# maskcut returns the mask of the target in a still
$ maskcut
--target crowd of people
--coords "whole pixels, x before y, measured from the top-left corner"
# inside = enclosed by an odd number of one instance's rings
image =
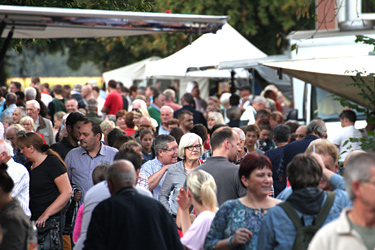
[[[281,93],[273,87],[266,88],[260,96],[253,96],[249,87],[240,88],[237,93],[224,93],[209,97],[207,101],[201,98],[198,83],[190,82],[180,99],[176,97],[177,90],[173,88],[162,90],[155,86],[126,88],[121,82],[112,80],[107,83],[107,94],[92,81],[74,86],[73,90],[68,86],[41,84],[39,78],[32,78],[32,84],[23,91],[20,82],[11,82],[9,89],[1,89],[0,112],[0,249],[24,249],[32,240],[31,221],[35,221],[39,249],[273,249],[374,249],[375,243],[372,236],[375,231],[375,200],[371,194],[375,185],[375,154],[361,150],[359,141],[348,141],[348,138],[361,138],[367,134],[355,129],[356,113],[345,109],[339,117],[343,129],[336,138],[328,138],[325,122],[318,118],[305,125],[292,120],[285,120],[287,108]]]

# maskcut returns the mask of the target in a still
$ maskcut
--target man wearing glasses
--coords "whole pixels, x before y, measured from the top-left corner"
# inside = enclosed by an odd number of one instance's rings
[[[177,157],[178,145],[174,137],[167,135],[160,135],[155,139],[154,144],[155,144],[154,148],[156,156],[155,159],[148,161],[142,165],[140,172],[144,174],[148,177],[149,189],[153,193],[153,197],[158,200],[159,191],[164,181],[165,177],[167,171],[169,166],[177,162]]]

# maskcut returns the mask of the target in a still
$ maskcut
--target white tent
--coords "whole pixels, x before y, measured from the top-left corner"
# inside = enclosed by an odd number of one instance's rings
[[[117,81],[121,81],[124,85],[124,86],[129,87],[133,85],[134,81],[145,81],[146,78],[145,73],[145,65],[147,62],[160,60],[162,58],[155,56],[154,56],[129,65],[124,67],[122,67],[109,71],[105,72],[102,74],[104,82],[108,82],[109,80],[113,79]]]
[[[258,49],[233,28],[229,24],[225,24],[216,34],[208,33],[201,36],[190,45],[166,58],[156,61],[146,63],[146,70],[145,75],[149,78],[161,78],[180,79],[180,95],[184,94],[187,82],[194,80],[198,82],[200,86],[202,96],[208,96],[208,78],[230,78],[230,70],[225,70],[213,69],[202,71],[193,71],[187,72],[188,68],[196,67],[217,66],[220,62],[246,59],[253,58],[260,58],[268,56]],[[247,73],[243,70],[236,70],[240,77],[247,78]]]

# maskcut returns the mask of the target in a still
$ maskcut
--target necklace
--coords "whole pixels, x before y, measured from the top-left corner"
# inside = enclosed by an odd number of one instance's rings
[[[39,164],[41,160],[44,155],[42,153],[41,155],[38,160],[38,161],[33,164],[31,170],[35,169],[38,165],[38,162]]]

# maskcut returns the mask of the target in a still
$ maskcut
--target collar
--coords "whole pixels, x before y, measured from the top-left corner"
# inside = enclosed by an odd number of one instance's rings
[[[128,193],[132,193],[132,194],[136,193],[136,189],[133,187],[131,187],[127,186],[129,187],[124,187],[118,190],[115,194],[116,195],[118,195]]]
[[[96,113],[92,112],[90,113],[89,113],[85,116],[88,117],[98,117],[98,115]]]
[[[104,146],[102,142],[100,142],[100,148],[97,154],[93,157],[92,158],[94,158],[100,155],[106,156],[105,155],[105,151],[106,151]],[[91,156],[87,150],[81,147],[83,150],[82,155],[86,154],[90,156],[91,157]]]
[[[160,111],[160,108],[156,105],[154,103],[150,104],[156,109],[159,111]]]
[[[222,156],[212,156],[209,158],[207,158],[206,162],[209,161],[224,161],[229,162],[227,158]]]
[[[311,134],[307,134],[309,135],[306,135],[304,139],[320,139],[316,136]]]
[[[42,129],[46,127],[46,124],[42,116],[40,115],[39,114],[38,118],[35,123],[37,124],[39,121],[39,124],[38,129]]]

